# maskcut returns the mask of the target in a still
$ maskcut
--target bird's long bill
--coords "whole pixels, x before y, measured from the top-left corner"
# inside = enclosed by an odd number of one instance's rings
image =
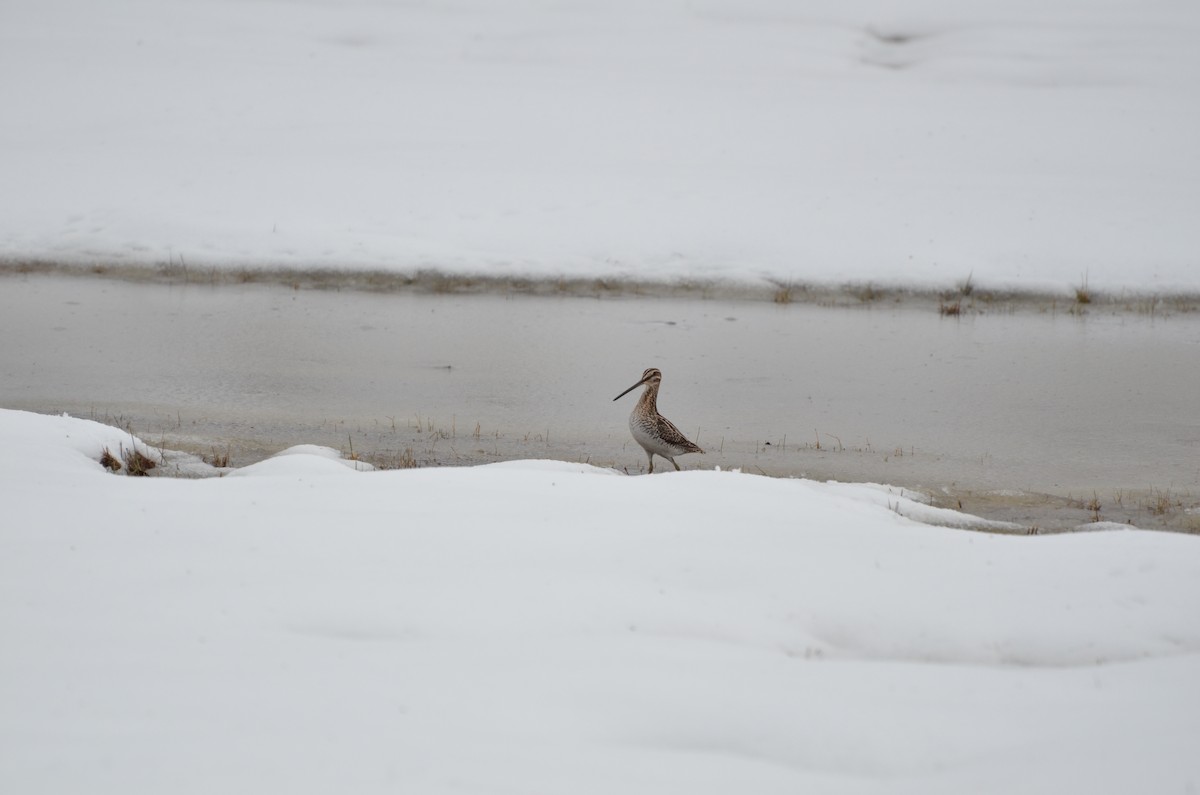
[[[619,399],[633,390],[641,386],[645,383],[645,379],[641,379],[636,383],[631,386],[625,390],[613,399],[615,401]]]

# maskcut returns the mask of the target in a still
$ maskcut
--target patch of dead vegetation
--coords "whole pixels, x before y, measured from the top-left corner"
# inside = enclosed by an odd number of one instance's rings
[[[103,450],[100,460],[101,465],[110,471],[115,472],[119,471],[122,467],[121,461],[106,447]]]
[[[126,473],[130,476],[139,477],[146,476],[157,466],[157,462],[145,455],[137,449],[124,450],[123,456],[126,469]]]

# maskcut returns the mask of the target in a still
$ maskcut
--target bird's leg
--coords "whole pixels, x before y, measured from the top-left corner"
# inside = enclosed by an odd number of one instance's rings
[[[674,466],[676,471],[681,471],[680,467],[674,459],[675,458],[669,458],[669,459]]]
[[[647,452],[649,465],[648,470],[648,474],[652,474],[654,470],[654,465],[653,460],[654,454],[648,451]]]

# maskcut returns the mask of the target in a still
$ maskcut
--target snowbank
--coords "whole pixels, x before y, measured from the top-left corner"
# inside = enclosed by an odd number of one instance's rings
[[[968,3],[744,0],[644,2],[271,3],[11,0],[0,33],[0,174],[0,259],[174,267],[181,276],[218,268],[284,268],[611,279],[904,284],[1054,290],[1198,291],[1200,109],[1193,97],[1200,70],[1200,4],[1073,0]]]
[[[318,451],[293,451],[230,477],[192,480],[117,477],[95,462],[98,450],[128,439],[122,431],[66,418],[0,410],[0,634],[0,789],[7,791],[247,791],[684,793],[1184,791],[1200,780],[1195,748],[1200,738],[1200,545],[1194,537],[1137,531],[1017,538],[934,527],[901,516],[880,487],[833,485],[702,470],[631,478],[580,464],[529,461],[474,468],[355,472]]]

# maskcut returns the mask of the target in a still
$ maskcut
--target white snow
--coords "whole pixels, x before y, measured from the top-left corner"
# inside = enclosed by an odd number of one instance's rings
[[[785,793],[1188,792],[1200,786],[1200,543],[1193,537],[1126,529],[1040,538],[994,535],[924,524],[896,513],[900,490],[695,470],[632,478],[585,465],[540,461],[469,468],[355,472],[319,449],[295,450],[219,479],[127,478],[105,472],[96,461],[102,450],[135,443],[125,432],[82,420],[0,410],[0,786],[3,792],[356,792]]]
[[[121,477],[98,463],[134,450],[183,475],[217,472],[100,423],[0,409],[0,792],[710,793],[1200,792],[1200,541],[1104,523],[1096,532],[1025,538],[1011,526],[925,505],[920,495],[886,485],[820,483],[697,469],[638,477],[557,461],[379,472],[311,444],[214,478]],[[1200,4],[1183,0],[1009,0],[1002,2],[710,0],[430,1],[6,0],[0,14],[0,264],[31,260],[197,269],[286,268],[614,279],[958,285],[1045,290],[1200,291],[1200,102]]]
[[[282,474],[291,471],[301,474],[312,473],[316,467],[318,471],[336,471],[340,468],[347,468],[358,471],[372,471],[374,466],[364,461],[345,459],[339,451],[329,447],[310,444],[302,444],[287,448],[277,453],[271,459],[235,470],[229,474],[236,476],[242,476],[261,473]],[[319,463],[312,459],[324,459],[333,465]]]
[[[1086,281],[1093,289],[1200,290],[1200,102],[1200,4],[1186,0],[1013,0],[982,2],[851,0],[639,0],[400,2],[177,0],[7,0],[0,16],[0,258],[181,266],[419,270],[510,276],[899,283],[1067,290]]]

